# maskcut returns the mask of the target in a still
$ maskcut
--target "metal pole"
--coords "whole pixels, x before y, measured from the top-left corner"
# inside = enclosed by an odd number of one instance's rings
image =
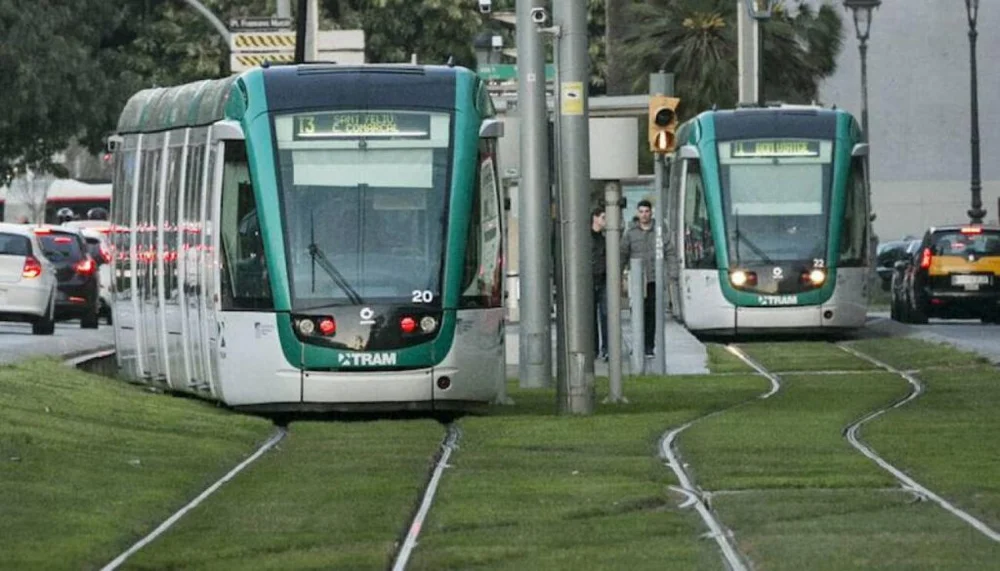
[[[290,0],[277,0],[276,17],[281,18],[290,18],[291,16]]]
[[[756,104],[759,99],[758,75],[759,61],[758,22],[750,15],[744,0],[736,0],[737,6],[738,63],[739,80],[738,85],[738,102],[742,104]]]
[[[183,0],[192,7],[208,20],[212,26],[216,29],[224,41],[228,49],[230,42],[230,32],[223,22],[218,18],[206,7],[198,0]]]
[[[559,47],[561,65],[559,90],[560,104],[560,194],[563,213],[563,253],[565,272],[566,341],[568,370],[565,385],[560,378],[560,412],[574,414],[591,414],[594,407],[594,372],[593,321],[590,317],[593,306],[593,279],[590,260],[590,236],[589,197],[590,179],[587,86],[589,82],[587,7],[583,0],[554,0],[554,22],[562,31]]]
[[[869,141],[868,99],[867,64],[867,38],[862,36],[859,40],[859,47],[861,71],[862,107],[862,122],[863,138],[865,142]]]
[[[644,307],[645,279],[643,271],[643,260],[639,258],[630,258],[629,280],[628,284],[630,307],[631,340],[631,368],[636,373],[641,374],[645,372],[644,320]]]
[[[565,218],[561,195],[562,184],[561,161],[561,137],[560,100],[557,91],[560,84],[560,71],[559,49],[561,33],[558,27],[553,26],[554,46],[553,120],[553,154],[552,161],[554,181],[551,188],[551,204],[554,209],[555,221],[551,228],[552,232],[554,301],[556,310],[556,365],[557,393],[567,376],[568,364],[566,360],[566,315],[565,294],[566,288],[563,228]]]
[[[603,402],[610,403],[628,402],[623,395],[622,380],[622,340],[621,317],[621,270],[620,245],[622,225],[621,220],[621,184],[616,181],[608,183],[605,187],[605,203],[607,224],[605,236],[606,244],[606,275],[607,323],[607,346],[609,353],[609,397]]]
[[[318,0],[309,0],[309,4],[306,21],[307,23],[307,30],[305,44],[305,61],[310,62],[318,61],[318,23],[319,19]]]
[[[307,24],[306,16],[308,9],[308,4],[309,0],[298,0],[297,9],[296,26],[295,63],[300,64],[306,62],[306,48]]]
[[[979,117],[976,46],[978,33],[976,27],[977,14],[969,5],[969,0],[965,0],[969,11],[969,32],[971,83],[971,140],[971,208],[968,212],[971,223],[981,223],[987,212],[982,208],[981,193]],[[978,0],[972,0],[975,4],[978,11]]]
[[[664,157],[659,154],[654,154],[654,187],[656,194],[656,210],[657,222],[655,226],[655,319],[654,356],[651,371],[656,374],[666,374],[665,324],[666,304],[665,294],[666,278],[664,259],[667,217],[667,203],[668,199],[664,173]],[[656,73],[649,76],[649,95],[660,95],[673,96],[674,74]]]
[[[544,55],[542,42],[530,17],[532,8],[542,6],[542,0],[516,0],[516,29],[518,56],[518,77],[517,96],[520,125],[520,182],[518,187],[519,197],[519,284],[520,292],[519,383],[522,388],[544,388],[552,385],[550,250],[550,195],[548,170],[547,113],[545,97]]]

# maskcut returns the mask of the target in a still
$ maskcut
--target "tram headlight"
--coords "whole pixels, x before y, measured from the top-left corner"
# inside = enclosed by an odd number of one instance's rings
[[[808,279],[811,284],[815,286],[819,286],[824,283],[826,278],[826,274],[824,270],[820,269],[812,269],[808,275]]]
[[[752,286],[756,284],[757,278],[755,273],[742,270],[735,270],[730,272],[730,281],[733,286],[738,288],[743,287],[748,285]]]
[[[437,326],[437,322],[435,318],[431,316],[424,316],[420,321],[420,326],[421,330],[425,333],[429,333],[435,330]]]
[[[297,326],[300,333],[305,336],[308,336],[313,334],[315,330],[315,325],[312,320],[307,318],[299,319]]]

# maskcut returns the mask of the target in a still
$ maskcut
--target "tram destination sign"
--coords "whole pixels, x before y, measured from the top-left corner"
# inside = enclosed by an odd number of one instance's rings
[[[784,157],[820,157],[820,141],[792,140],[771,140],[751,140],[735,141],[730,144],[730,154],[732,158],[761,158]]]
[[[294,123],[294,140],[380,138],[428,139],[430,135],[430,115],[417,113],[373,112],[330,112],[296,115]]]

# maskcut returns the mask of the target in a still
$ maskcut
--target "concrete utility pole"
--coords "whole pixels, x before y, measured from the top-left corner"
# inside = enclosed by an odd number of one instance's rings
[[[277,0],[276,13],[275,12],[276,17],[281,18],[291,18],[291,13],[290,0]]]
[[[310,0],[306,17],[305,59],[305,61],[310,62],[318,61],[318,29],[319,17],[318,0]]]
[[[544,0],[516,0],[516,36],[518,56],[518,77],[517,96],[520,125],[520,171],[518,216],[519,220],[519,277],[520,299],[519,383],[522,388],[543,388],[552,386],[551,314],[550,207],[548,144],[548,123],[545,94],[544,56],[542,42],[531,16],[532,9],[543,7]]]
[[[736,0],[738,19],[738,62],[739,84],[738,102],[745,104],[755,104],[760,102],[762,91],[760,84],[760,26],[758,20],[751,17],[745,0]]]
[[[668,196],[665,172],[665,157],[659,153],[653,153],[656,196],[655,255],[655,281],[656,285],[655,300],[655,347],[652,372],[661,375],[666,373],[665,323],[666,305],[666,272],[664,256],[667,233],[667,221]],[[674,86],[674,74],[656,73],[649,76],[649,94],[653,96],[658,95],[673,96]]]
[[[607,340],[609,371],[609,396],[605,399],[604,403],[614,403],[629,402],[623,395],[622,378],[621,279],[620,245],[622,224],[621,207],[621,183],[617,181],[607,182],[605,187],[606,229],[606,290],[608,319],[607,320]]]
[[[559,379],[557,390],[560,412],[575,414],[591,414],[594,408],[593,285],[589,246],[590,236],[589,197],[590,179],[587,87],[589,80],[589,66],[586,1],[582,0],[553,0],[553,23],[561,29],[561,40],[558,47],[560,66],[559,98],[560,120],[560,198],[562,214],[561,229],[565,274],[563,279],[566,314],[566,376]]]

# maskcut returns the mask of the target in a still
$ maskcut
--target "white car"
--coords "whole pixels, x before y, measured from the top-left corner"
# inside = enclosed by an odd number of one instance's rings
[[[55,328],[55,307],[57,286],[56,271],[45,255],[31,227],[23,225],[0,223],[0,320],[32,323],[32,332],[37,335],[52,335]]]

